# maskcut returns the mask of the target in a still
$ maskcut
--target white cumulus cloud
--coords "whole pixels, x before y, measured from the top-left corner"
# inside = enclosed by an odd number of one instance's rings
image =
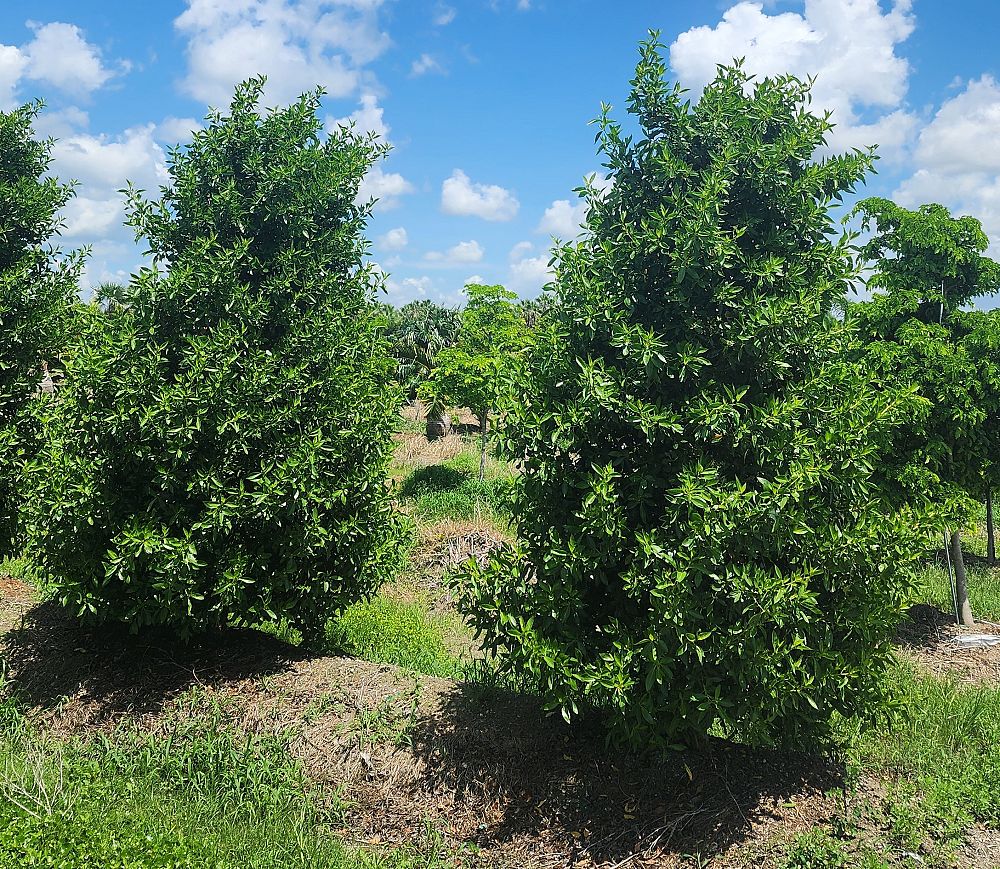
[[[113,191],[124,187],[128,180],[145,189],[155,191],[160,184],[167,180],[165,153],[153,136],[156,125],[150,124],[129,129],[117,137],[80,133],[57,140],[53,148],[54,169],[60,177],[77,179],[87,188],[100,188]]]
[[[92,244],[92,251],[81,282],[85,290],[105,280],[127,281],[129,270],[137,268],[142,258],[140,249],[134,245],[132,231],[124,226],[124,197],[118,192],[130,181],[147,192],[148,197],[158,197],[160,185],[167,182],[166,155],[154,135],[157,125],[149,124],[128,129],[117,135],[93,135],[83,132],[72,132],[56,141],[53,148],[53,173],[62,179],[79,181],[75,196],[63,210],[64,228],[61,234],[71,242]]]
[[[193,132],[202,129],[202,124],[193,118],[168,116],[155,126],[154,136],[158,141],[163,142],[170,146],[181,143],[187,143],[191,141]]]
[[[0,44],[0,109],[8,109],[20,102],[16,94],[24,78],[38,82],[79,98],[87,97],[121,72],[128,71],[128,62],[119,62],[116,69],[107,67],[98,48],[86,40],[79,26],[63,22],[36,23],[27,22],[34,35],[30,41],[21,46]]]
[[[425,254],[424,258],[427,262],[447,267],[481,262],[485,252],[481,245],[476,240],[471,240],[458,243],[444,252],[432,251]]]
[[[914,29],[911,0],[896,0],[886,12],[876,0],[806,0],[803,12],[767,13],[762,2],[740,2],[730,7],[715,26],[695,27],[679,35],[670,47],[670,62],[682,84],[696,95],[715,75],[716,65],[745,56],[747,70],[760,77],[791,73],[800,77],[817,76],[812,102],[817,109],[834,111],[833,120],[838,126],[830,138],[830,147],[837,149],[860,144],[883,144],[885,156],[895,156],[916,127],[916,118],[903,109],[910,68],[906,59],[895,52],[898,45],[907,39]]]
[[[532,297],[538,294],[541,290],[553,277],[553,272],[549,264],[550,257],[547,251],[535,256],[530,255],[534,249],[534,245],[526,240],[515,244],[509,255],[509,268],[507,286],[512,290],[522,296]]]
[[[69,106],[56,110],[44,109],[34,121],[33,128],[38,135],[44,137],[62,138],[76,134],[89,126],[89,116],[87,112],[75,106]]]
[[[920,133],[914,154],[915,172],[903,181],[893,195],[900,204],[910,208],[931,202],[942,203],[957,213],[969,214],[981,220],[992,242],[990,255],[1000,258],[1000,152],[996,144],[1000,139],[1000,84],[991,76],[986,75],[968,83],[962,92],[943,103],[931,121]]]
[[[359,188],[358,202],[366,202],[372,198],[378,199],[378,207],[382,210],[389,210],[399,205],[399,197],[414,192],[414,186],[399,173],[387,173],[380,165],[375,165],[368,171]]]
[[[508,221],[514,218],[519,210],[519,202],[511,192],[500,186],[472,182],[466,173],[459,169],[455,169],[450,177],[443,182],[441,205],[443,211],[448,214],[460,216],[474,216],[489,221]]]
[[[366,92],[361,95],[359,108],[346,117],[330,120],[327,125],[328,129],[336,125],[347,126],[353,123],[357,131],[363,133],[375,132],[381,139],[387,139],[390,129],[389,125],[384,121],[384,110],[378,103],[378,98],[374,93]]]
[[[0,110],[6,110],[16,105],[15,92],[27,63],[27,59],[22,51],[14,45],[0,45]]]
[[[98,49],[86,41],[79,27],[75,25],[61,22],[54,22],[43,25],[31,23],[35,38],[23,48],[27,61],[24,71],[26,77],[46,83],[66,92],[82,96],[86,95],[98,89],[114,76],[115,72],[105,66]]]
[[[378,238],[378,244],[381,249],[388,251],[396,251],[404,249],[408,243],[408,235],[405,227],[397,227],[390,230]]]
[[[390,277],[386,279],[386,288],[389,301],[397,306],[416,299],[431,298],[438,298],[439,294],[432,278],[428,276],[406,278],[400,281]]]
[[[579,234],[586,215],[586,202],[581,199],[574,203],[567,200],[556,200],[546,209],[536,231],[551,235],[563,240],[575,238]]]
[[[334,97],[345,97],[357,91],[364,65],[379,57],[389,44],[389,38],[379,25],[380,0],[187,0],[187,8],[175,21],[175,27],[187,40],[188,72],[181,85],[188,94],[217,107],[228,107],[234,84],[260,73],[268,75],[267,103],[285,104],[320,84]]]
[[[123,203],[121,197],[94,198],[77,194],[63,209],[64,226],[61,232],[62,237],[85,242],[93,239],[107,236],[111,230],[116,229],[121,225],[124,215]]]

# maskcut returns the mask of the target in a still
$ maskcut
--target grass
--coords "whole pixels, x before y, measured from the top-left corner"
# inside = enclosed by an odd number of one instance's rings
[[[971,607],[976,618],[1000,623],[1000,568],[974,566],[967,566],[968,588]],[[935,606],[946,613],[953,614],[954,610],[947,570],[944,566],[935,563],[926,565],[918,575],[917,601]]]
[[[22,557],[5,557],[0,560],[0,576],[6,576],[28,582],[32,581],[31,569],[26,559]]]
[[[889,858],[894,854],[919,855],[919,859],[901,865],[951,866],[967,829],[978,823],[994,829],[1000,828],[1000,686],[967,685],[919,674],[911,666],[901,664],[888,676],[897,688],[898,706],[891,715],[878,723],[844,722],[841,736],[848,783],[839,811],[830,824],[792,842],[784,866],[791,869],[863,866],[872,869],[898,864]]]
[[[1000,828],[1000,686],[965,684],[919,675],[909,667],[901,666],[891,677],[899,687],[902,708],[899,714],[879,727],[858,731],[850,753],[856,766],[880,769],[899,778],[905,789],[919,793],[920,812],[943,823],[978,821]]]
[[[403,851],[380,855],[346,847],[332,832],[339,824],[339,806],[327,803],[290,754],[285,738],[273,735],[240,735],[229,730],[218,711],[174,718],[165,733],[156,736],[136,730],[88,740],[60,739],[33,729],[10,698],[0,702],[0,865],[24,867],[102,867],[106,869],[277,869],[281,867],[328,867],[332,869],[406,869],[441,865],[425,855]]]
[[[475,671],[474,662],[456,649],[468,649],[472,641],[460,617],[452,611],[433,612],[432,601],[411,558],[400,572],[400,581],[372,599],[352,605],[327,625],[326,640],[329,651],[375,662],[392,664],[427,675],[455,679],[470,678]],[[400,446],[393,475],[398,481],[398,499],[414,524],[414,541],[437,526],[446,527],[451,523],[467,521],[498,527],[510,522],[509,504],[515,473],[510,465],[489,455],[483,481],[478,480],[480,457],[477,443],[468,437],[457,452],[449,450],[446,458],[427,465],[425,453],[408,461],[407,456],[416,452],[412,443]]]
[[[480,456],[470,449],[440,463],[411,469],[402,476],[399,488],[400,502],[418,524],[427,525],[446,520],[459,520],[464,519],[504,524],[510,521],[510,505],[514,475],[509,465],[491,458],[488,463],[484,480],[478,480]]]
[[[983,521],[976,521],[963,534],[963,549],[967,555],[966,564],[970,602],[975,618],[1000,623],[1000,566],[990,566],[985,563],[986,537]],[[930,604],[947,613],[953,613],[954,609],[942,542],[937,552],[937,560],[925,566],[918,576],[918,601]]]
[[[841,869],[848,865],[848,857],[842,846],[827,833],[819,828],[798,837],[794,840],[781,869]]]
[[[446,617],[433,617],[422,603],[404,601],[385,595],[380,595],[369,601],[357,603],[349,607],[327,626],[327,640],[330,647],[338,652],[371,661],[392,664],[429,675],[457,679],[463,676],[466,666],[449,652],[445,639],[449,626]]]

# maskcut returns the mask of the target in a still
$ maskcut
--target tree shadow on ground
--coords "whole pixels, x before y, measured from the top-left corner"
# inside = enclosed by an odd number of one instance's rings
[[[941,641],[945,631],[956,624],[955,613],[948,613],[928,604],[914,604],[908,610],[897,631],[896,642],[904,646],[923,648],[937,646]]]
[[[66,610],[51,602],[41,602],[26,610],[18,624],[0,639],[0,657],[5,675],[4,690],[32,708],[48,711],[63,707],[67,697],[86,709],[85,719],[95,725],[111,722],[123,714],[156,714],[176,695],[195,685],[219,685],[257,675],[261,676],[284,671],[305,656],[295,647],[258,630],[230,628],[183,645],[164,631],[132,635],[124,628],[91,628],[80,625]]]
[[[468,475],[459,470],[442,465],[429,465],[415,470],[401,483],[398,494],[402,497],[414,497],[433,492],[449,491],[455,489],[468,479]]]
[[[598,720],[575,722],[573,728],[543,711],[537,698],[468,683],[456,685],[429,716],[417,720],[410,733],[414,752],[421,758],[428,792],[455,794],[448,821],[467,815],[462,834],[486,852],[502,852],[505,865],[519,865],[518,852],[523,852],[522,865],[536,865],[539,848],[554,859],[551,865],[642,865],[667,855],[715,855],[750,838],[755,828],[769,824],[797,831],[808,828],[830,811],[826,792],[844,786],[844,767],[840,762],[819,756],[783,751],[758,750],[715,739],[703,753],[681,752],[653,757],[608,747]],[[803,796],[820,798],[795,802],[794,824],[789,821],[789,801]]]
[[[1000,563],[995,560],[991,560],[985,556],[967,552],[963,552],[963,559],[967,567],[982,568],[996,568]]]

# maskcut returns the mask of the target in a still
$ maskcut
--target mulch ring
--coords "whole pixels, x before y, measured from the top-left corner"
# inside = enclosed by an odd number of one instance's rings
[[[957,625],[953,616],[928,605],[921,604],[911,607],[907,619],[901,627],[897,638],[901,654],[915,662],[919,668],[938,677],[946,676],[970,683],[1000,682],[1000,644],[982,647],[966,646],[956,642],[959,638],[981,635],[1000,636],[1000,625],[984,622],[968,627]]]
[[[37,592],[33,587],[20,580],[0,573],[0,632],[5,633],[15,627],[29,610],[37,603]]]

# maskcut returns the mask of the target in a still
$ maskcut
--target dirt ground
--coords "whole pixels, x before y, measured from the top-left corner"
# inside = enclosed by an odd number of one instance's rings
[[[1000,644],[983,648],[966,648],[955,642],[956,638],[966,635],[1000,635],[1000,625],[981,621],[971,628],[956,625],[954,617],[928,605],[920,604],[911,608],[908,619],[900,632],[900,652],[912,660],[922,669],[938,677],[947,676],[964,682],[1000,684]]]
[[[431,829],[458,864],[473,867],[653,867],[694,866],[765,867],[778,865],[783,847],[792,837],[830,819],[838,808],[829,793],[844,786],[844,769],[832,761],[812,756],[750,750],[718,741],[706,754],[681,754],[655,761],[610,750],[594,724],[568,728],[559,717],[548,716],[532,698],[403,672],[391,666],[335,657],[307,657],[291,646],[254,631],[231,631],[197,648],[181,651],[166,644],[83,632],[52,605],[36,603],[31,588],[12,580],[0,580],[0,649],[6,672],[6,689],[18,693],[40,723],[58,732],[77,734],[136,726],[156,732],[207,704],[219,704],[231,725],[247,731],[294,732],[293,747],[312,777],[347,806],[341,836],[356,844],[382,848],[425,841]],[[950,629],[931,613],[917,611],[905,638],[907,653],[937,669],[953,669],[964,678],[996,672],[1000,650],[988,650],[975,661],[953,659],[945,648]],[[986,830],[967,847],[965,866],[991,866],[996,836]]]

